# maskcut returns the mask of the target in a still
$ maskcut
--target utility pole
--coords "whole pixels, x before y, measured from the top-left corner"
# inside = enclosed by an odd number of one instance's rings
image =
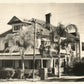
[[[61,39],[60,36],[58,41],[59,47],[58,58],[58,76],[60,79],[61,75],[61,69],[60,58],[60,51],[61,47],[60,49],[61,44],[60,46],[61,42]]]
[[[35,46],[36,42],[36,22],[35,21],[37,20],[33,19],[34,27],[34,46],[33,55],[34,53],[33,58],[33,80],[35,77],[35,50],[36,44]]]

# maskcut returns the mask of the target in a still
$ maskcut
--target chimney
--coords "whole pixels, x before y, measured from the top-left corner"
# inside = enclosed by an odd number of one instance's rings
[[[49,13],[45,15],[46,19],[46,28],[50,30],[50,19],[51,13]]]

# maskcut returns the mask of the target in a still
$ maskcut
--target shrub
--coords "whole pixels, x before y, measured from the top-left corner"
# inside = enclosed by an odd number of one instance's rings
[[[77,62],[79,63],[75,63],[72,70],[72,73],[74,73],[74,75],[80,75],[80,76],[84,75],[84,63],[82,62]]]
[[[72,65],[73,66],[66,66],[65,69],[65,74],[69,75],[73,75],[80,76],[78,75],[83,76],[84,76],[84,59],[80,60],[78,60],[77,58],[73,60]]]
[[[0,78],[3,79],[8,79],[13,77],[15,72],[13,68],[4,68],[0,70]]]
[[[72,67],[68,66],[65,66],[64,70],[64,74],[67,75],[73,75],[72,71]]]
[[[12,78],[16,78],[20,79],[21,77],[21,70],[20,69],[16,69],[15,72],[14,77]]]

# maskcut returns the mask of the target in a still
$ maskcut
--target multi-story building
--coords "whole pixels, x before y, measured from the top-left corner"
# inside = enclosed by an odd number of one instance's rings
[[[50,14],[49,14],[47,15],[46,16],[46,22],[39,20],[35,19],[35,23],[33,25],[33,19],[30,20],[24,19],[19,18],[15,16],[7,23],[13,27],[9,30],[0,35],[0,66],[1,68],[5,67],[17,69],[18,68],[22,68],[22,59],[20,55],[20,53],[17,48],[17,46],[13,46],[13,42],[9,41],[4,41],[4,39],[9,37],[10,39],[9,35],[10,36],[17,34],[19,34],[17,33],[22,31],[20,30],[25,30],[26,32],[26,29],[30,31],[34,32],[34,27],[35,29],[36,37],[37,43],[36,41],[35,54],[35,69],[38,70],[41,68],[52,68],[58,66],[58,59],[57,50],[55,50],[55,48],[58,44],[55,43],[57,42],[52,41],[51,38],[55,38],[55,41],[58,39],[54,37],[56,36],[55,33],[53,37],[53,33],[51,36],[52,29],[53,30],[57,27],[50,25]],[[31,72],[33,68],[32,64],[33,66],[33,61],[34,49],[30,47],[26,51],[25,49],[24,56],[24,63],[25,71],[26,69],[29,74],[30,70]],[[61,59],[62,61],[60,62],[64,62],[65,58],[66,54],[65,56],[66,52],[62,50],[60,51],[61,55]],[[76,38],[72,35],[67,33],[65,34],[72,38]],[[44,47],[42,48],[42,52],[40,52],[40,51],[42,44]],[[13,47],[13,51],[12,49]]]

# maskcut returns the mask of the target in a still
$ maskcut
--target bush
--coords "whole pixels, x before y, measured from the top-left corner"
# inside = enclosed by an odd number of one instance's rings
[[[83,76],[84,76],[84,59],[80,60],[78,60],[77,58],[73,60],[72,65],[73,66],[66,66],[65,69],[65,74],[70,75]]]
[[[73,75],[72,71],[72,67],[68,66],[67,65],[64,69],[64,74],[67,75]]]
[[[77,62],[79,63],[75,63],[73,67],[72,72],[74,75],[79,75],[77,76],[81,75],[80,76],[84,75],[84,62]]]
[[[0,70],[0,78],[3,79],[8,79],[13,77],[15,72],[13,68],[4,68]]]
[[[16,69],[15,72],[13,79],[14,78],[18,78],[18,79],[22,78],[21,75],[21,70],[20,69]]]

